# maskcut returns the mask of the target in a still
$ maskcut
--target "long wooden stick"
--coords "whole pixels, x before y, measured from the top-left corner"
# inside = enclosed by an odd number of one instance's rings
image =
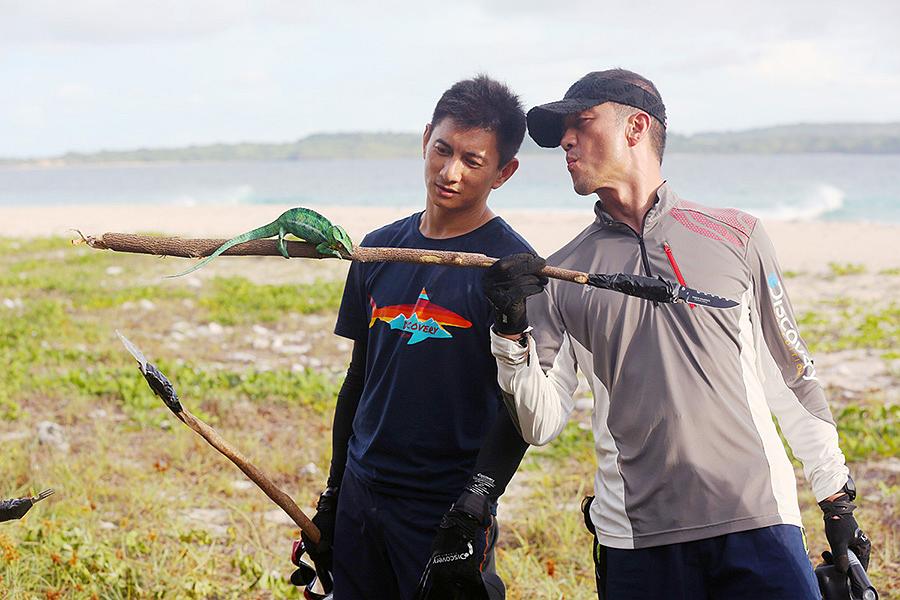
[[[87,236],[78,241],[97,249],[109,249],[114,251],[169,256],[198,258],[210,255],[227,240],[219,239],[186,239],[174,237],[159,237],[120,233],[105,233],[99,237]],[[498,259],[477,253],[401,248],[355,247],[349,259],[360,262],[403,262],[449,266],[485,268],[489,267]],[[279,256],[274,239],[262,239],[243,243],[228,249],[223,255]],[[557,267],[545,267],[542,272],[546,277],[587,285],[589,274]],[[328,258],[319,254],[311,243],[287,241],[288,254],[293,257],[312,258]]]
[[[313,543],[318,544],[321,535],[319,530],[297,505],[290,496],[277,487],[268,477],[239,452],[234,448],[211,427],[182,407],[181,411],[175,413],[178,418],[202,437],[217,450],[225,456],[256,484],[268,497],[287,513],[299,528],[310,537]]]

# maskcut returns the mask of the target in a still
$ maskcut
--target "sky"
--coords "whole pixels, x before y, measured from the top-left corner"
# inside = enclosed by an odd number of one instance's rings
[[[654,80],[666,103],[670,131],[681,133],[732,130],[799,122],[900,121],[900,3],[894,1],[771,0],[702,2],[635,2],[518,0],[417,2],[309,2],[305,0],[0,0],[0,157],[40,157],[68,152],[245,141],[288,142],[313,133],[360,131],[421,131],[441,93],[455,81],[484,72],[511,85],[527,107],[561,98],[568,86],[589,71],[622,66]]]

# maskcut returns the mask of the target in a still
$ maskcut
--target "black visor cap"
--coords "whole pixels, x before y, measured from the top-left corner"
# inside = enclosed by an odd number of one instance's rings
[[[646,112],[666,127],[665,106],[660,98],[638,86],[613,78],[602,72],[594,72],[587,75],[571,86],[562,100],[534,107],[527,114],[528,133],[540,147],[551,148],[559,146],[563,131],[563,124],[566,116],[576,114],[594,106],[610,101],[634,107]]]

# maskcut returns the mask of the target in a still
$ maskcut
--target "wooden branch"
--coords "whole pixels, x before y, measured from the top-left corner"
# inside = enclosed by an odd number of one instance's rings
[[[73,242],[86,244],[94,249],[108,249],[113,251],[190,258],[198,258],[210,255],[227,240],[223,239],[187,239],[175,237],[164,237],[119,233],[105,233],[99,237],[81,235],[81,239]],[[242,243],[227,250],[221,255],[231,255],[280,256],[273,239],[262,239]],[[326,258],[317,252],[314,245],[303,242],[286,241],[289,256],[301,258]]]
[[[266,494],[269,498],[285,511],[303,532],[307,534],[312,542],[317,544],[321,536],[320,532],[316,525],[306,516],[289,495],[276,486],[268,477],[239,452],[235,449],[211,427],[188,411],[183,409],[175,414],[179,419],[201,436],[212,446],[232,462]]]
[[[163,237],[118,233],[106,233],[99,237],[84,236],[79,233],[82,239],[72,243],[84,243],[93,248],[123,252],[194,258],[208,256],[228,240],[220,239],[186,239],[174,237]],[[356,247],[349,258],[359,262],[402,262],[461,267],[487,268],[496,262],[496,258],[476,253],[400,248]],[[243,243],[228,249],[223,255],[233,255],[280,256],[274,239],[262,239]],[[554,267],[545,267],[542,273],[548,277],[587,285],[588,279],[587,273]],[[312,243],[287,241],[287,247],[290,257],[322,259],[326,257],[319,254]]]
[[[351,256],[351,260],[362,262],[403,262],[449,266],[487,268],[494,264],[499,259],[476,253],[413,249],[406,248],[356,247]],[[556,267],[544,267],[542,273],[548,277],[583,284],[588,283],[588,275],[582,272]]]

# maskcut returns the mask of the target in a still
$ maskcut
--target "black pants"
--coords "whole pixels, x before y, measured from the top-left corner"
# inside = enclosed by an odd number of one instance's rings
[[[377,492],[355,477],[348,469],[343,478],[337,511],[334,547],[334,587],[336,600],[410,599],[431,554],[431,546],[444,513],[450,509],[452,502],[417,499],[388,495]],[[493,526],[488,539],[475,549],[477,555],[485,553],[483,573],[495,573],[494,548],[497,537],[497,527]]]
[[[801,528],[793,525],[776,525],[687,542],[637,549],[619,549],[602,546],[594,535],[593,550],[598,596],[599,600],[819,600],[821,596],[806,549]],[[594,530],[586,513],[586,523]]]

